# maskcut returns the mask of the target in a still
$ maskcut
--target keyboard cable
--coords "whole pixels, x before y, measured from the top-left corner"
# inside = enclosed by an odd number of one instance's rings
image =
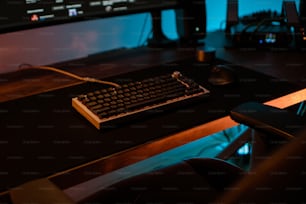
[[[56,72],[70,77],[81,81],[96,83],[104,84],[116,87],[117,88],[121,87],[120,86],[119,84],[113,82],[100,80],[95,78],[89,77],[83,77],[57,68],[49,66],[36,66],[29,64],[23,63],[18,66],[19,68],[19,70],[31,69],[35,69],[46,70]]]

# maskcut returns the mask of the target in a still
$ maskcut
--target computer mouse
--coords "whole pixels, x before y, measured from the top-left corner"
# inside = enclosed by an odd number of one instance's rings
[[[236,81],[236,77],[235,73],[233,69],[226,65],[214,65],[210,71],[208,78],[209,83],[213,84],[211,85],[215,85],[219,86],[232,84]]]

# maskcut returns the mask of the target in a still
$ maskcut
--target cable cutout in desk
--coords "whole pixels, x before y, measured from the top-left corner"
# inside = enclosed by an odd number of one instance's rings
[[[116,87],[120,87],[120,85],[116,83],[107,81],[105,81],[90,77],[85,77],[79,76],[70,72],[65,71],[54,67],[46,66],[34,66],[30,64],[20,64],[19,67],[20,70],[25,69],[35,69],[46,70],[56,72],[70,77],[78,80],[87,82],[98,83],[104,84]]]

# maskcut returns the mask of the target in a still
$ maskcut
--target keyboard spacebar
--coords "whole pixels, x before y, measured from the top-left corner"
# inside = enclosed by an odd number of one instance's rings
[[[132,110],[138,109],[140,108],[154,104],[156,104],[160,102],[164,102],[168,100],[169,99],[175,98],[184,95],[184,93],[174,93],[176,94],[171,94],[171,98],[168,97],[170,96],[163,95],[165,94],[159,96],[155,98],[149,99],[151,100],[146,100],[131,104],[126,106],[127,109]]]

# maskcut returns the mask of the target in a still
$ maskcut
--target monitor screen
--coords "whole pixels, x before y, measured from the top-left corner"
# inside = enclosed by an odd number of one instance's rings
[[[175,8],[178,4],[178,0],[13,0],[15,1],[7,0],[0,0],[0,32],[6,32],[27,29],[31,28],[63,23],[76,21],[87,20],[100,17],[107,17],[128,14],[150,11],[157,9]]]

